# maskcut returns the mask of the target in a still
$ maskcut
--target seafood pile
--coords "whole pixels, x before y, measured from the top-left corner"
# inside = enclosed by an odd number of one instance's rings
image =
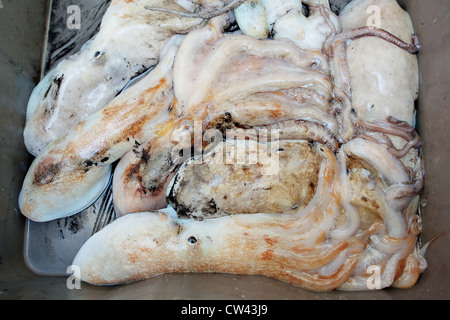
[[[113,0],[105,15],[99,33],[76,55],[61,62],[38,85],[30,98],[25,131],[26,148],[36,157],[27,174],[19,200],[22,213],[35,222],[46,222],[75,215],[91,205],[103,193],[113,174],[114,205],[118,218],[87,241],[72,263],[81,269],[81,280],[94,285],[116,285],[147,279],[166,273],[230,273],[268,276],[312,291],[369,290],[374,266],[380,271],[376,289],[413,287],[427,266],[417,241],[422,230],[418,208],[424,180],[420,135],[415,131],[415,102],[418,96],[419,77],[417,55],[420,47],[408,14],[393,0],[352,0],[338,15],[331,10],[329,0],[134,0]],[[367,25],[374,5],[380,10],[379,26]],[[122,90],[130,80],[149,68],[149,73],[134,85]]]

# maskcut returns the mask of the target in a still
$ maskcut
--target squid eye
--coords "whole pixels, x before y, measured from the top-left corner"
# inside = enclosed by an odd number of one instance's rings
[[[196,238],[193,236],[188,239],[189,244],[196,244],[198,242],[197,238]]]
[[[307,6],[303,4],[302,7],[302,12],[305,17],[308,17],[309,15],[309,10]]]
[[[105,59],[105,52],[103,51],[96,51],[94,54],[94,55],[91,61],[95,63],[103,63]]]

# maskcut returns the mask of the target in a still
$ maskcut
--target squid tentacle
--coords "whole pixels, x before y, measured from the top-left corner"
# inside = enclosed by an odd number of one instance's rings
[[[364,132],[368,132],[379,133],[384,135],[390,135],[397,136],[407,141],[407,143],[402,149],[398,149],[393,146],[392,142],[389,143],[389,149],[390,153],[394,155],[400,159],[404,157],[408,154],[411,149],[416,149],[421,147],[421,140],[420,136],[415,129],[406,122],[396,120],[392,117],[388,117],[385,121],[375,121],[370,123],[360,120],[355,121],[355,126],[359,129]]]
[[[412,54],[416,54],[420,49],[419,41],[417,35],[412,35],[412,42],[408,44],[392,34],[382,29],[371,27],[362,27],[345,32],[337,34],[332,40],[325,43],[324,47],[324,51],[331,61],[333,69],[332,76],[335,86],[334,93],[342,105],[341,118],[343,128],[341,138],[342,141],[348,141],[354,136],[355,130],[353,122],[348,118],[353,110],[352,100],[351,79],[350,72],[346,57],[347,43],[365,37],[376,37],[391,43],[404,50]]]
[[[332,40],[333,40],[336,35],[342,33],[342,24],[338,16],[329,8],[322,5],[313,4],[309,4],[308,7],[319,11],[322,17],[328,26],[331,30],[331,32],[327,37],[325,40],[324,44],[324,49],[323,47],[324,52],[328,52],[325,48],[329,48],[331,45]],[[333,17],[336,22],[337,20],[337,26],[333,21]]]
[[[388,117],[385,121],[375,121],[370,123],[360,120],[355,121],[356,127],[364,134],[367,132],[382,134],[383,140],[389,153],[399,159],[401,159],[407,155],[411,149],[420,149],[421,145],[421,138],[415,129],[405,122],[396,120],[392,117]],[[418,195],[422,192],[425,183],[424,174],[423,161],[421,156],[419,153],[416,157],[416,168],[414,169],[404,167],[404,170],[409,172],[412,183],[402,182],[392,186],[385,192],[388,199],[399,199]],[[397,136],[407,141],[405,146],[401,149],[397,149],[386,135],[390,135]],[[372,139],[369,135],[365,137]]]

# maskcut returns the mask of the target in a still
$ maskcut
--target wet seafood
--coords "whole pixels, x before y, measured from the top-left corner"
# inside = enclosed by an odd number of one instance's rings
[[[151,11],[202,19],[206,25],[172,38],[155,70],[140,82],[117,97],[102,111],[72,129],[69,134],[50,144],[36,160],[25,182],[20,204],[24,214],[39,221],[60,217],[84,207],[100,188],[95,189],[93,181],[109,176],[108,165],[118,160],[113,183],[114,203],[120,218],[88,240],[72,263],[80,267],[82,280],[95,285],[112,285],[147,279],[164,273],[179,272],[201,272],[251,274],[269,276],[313,291],[348,290],[368,290],[371,266],[380,269],[379,289],[390,287],[405,288],[413,286],[427,265],[417,243],[422,227],[417,211],[418,198],[424,186],[420,136],[414,129],[414,106],[418,85],[417,54],[419,45],[408,16],[394,0],[354,0],[338,16],[331,12],[328,1],[262,1],[201,2],[204,9],[187,13],[165,8],[147,7]],[[69,205],[66,211],[35,201],[46,193],[51,195],[51,203],[64,203],[67,197],[77,197],[78,207]],[[369,5],[379,5],[383,17],[380,28],[366,27]],[[75,177],[85,179],[74,193],[58,189],[63,183],[70,187]],[[257,27],[243,23],[257,11],[262,16]],[[242,32],[226,32],[226,27],[234,23],[235,16]],[[109,147],[94,151],[100,140]],[[90,198],[80,192],[91,185]],[[399,79],[401,71],[411,74],[407,79]],[[378,47],[383,48],[383,55],[375,57]],[[88,132],[94,126],[105,133]],[[393,98],[395,90],[403,93]],[[270,34],[264,39],[268,25]]]
[[[84,120],[89,116],[103,109],[125,86],[131,79],[158,63],[161,49],[172,35],[186,33],[202,23],[202,19],[185,17],[159,12],[145,10],[145,6],[159,6],[163,4],[168,8],[180,10],[194,10],[193,5],[187,7],[187,1],[138,0],[134,1],[113,0],[103,18],[100,31],[76,54],[64,60],[48,73],[35,89],[30,98],[27,113],[27,121],[24,134],[26,147],[32,155],[38,155],[49,142],[65,134],[75,125]]]
[[[106,108],[90,117],[73,128],[66,134],[50,143],[34,161],[26,176],[19,200],[19,205],[23,214],[33,221],[43,222],[70,216],[80,212],[95,201],[105,189],[110,178],[111,165],[141,143],[148,140],[155,134],[154,129],[158,124],[167,120],[173,108],[173,94],[171,72],[175,55],[182,36],[174,36],[163,51],[160,63],[146,78],[113,100]]]
[[[167,179],[174,171],[174,165],[167,162],[166,158],[171,158],[174,145],[174,130],[180,123],[191,128],[187,131],[193,135],[196,123],[202,140],[204,130],[217,129],[222,132],[234,128],[244,128],[265,127],[287,121],[304,121],[304,127],[317,128],[324,140],[332,140],[327,131],[337,131],[337,122],[328,112],[328,102],[331,98],[331,83],[328,76],[329,71],[325,56],[315,51],[307,49],[301,50],[288,40],[259,40],[243,35],[228,35],[222,33],[228,17],[222,16],[210,21],[210,25],[193,31],[184,38],[176,58],[173,71],[175,96],[183,111],[181,117],[168,123],[164,130],[165,136],[149,143],[140,151],[131,153],[121,160],[114,179],[115,189],[114,197],[117,211],[122,215],[135,212],[137,207],[146,211],[163,209],[167,204],[163,199]],[[157,162],[142,160],[143,154],[158,159]],[[189,136],[186,148],[190,150],[193,137]],[[201,70],[209,70],[208,74]]]

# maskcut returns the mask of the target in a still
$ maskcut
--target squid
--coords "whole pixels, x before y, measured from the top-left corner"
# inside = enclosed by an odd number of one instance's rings
[[[154,134],[157,125],[167,120],[174,109],[173,102],[173,88],[171,74],[174,59],[181,39],[180,34],[171,38],[162,52],[160,63],[149,75],[113,100],[107,107],[91,116],[71,129],[68,133],[53,141],[45,148],[33,162],[25,178],[19,199],[19,205],[22,212],[27,218],[37,222],[45,222],[77,214],[92,204],[102,193],[110,181],[112,164],[141,143],[150,139]]]
[[[420,137],[415,128],[413,103],[417,96],[417,54],[419,44],[408,15],[392,0],[353,0],[338,16],[331,11],[328,1],[261,1],[197,1],[204,8],[188,13],[160,7],[146,7],[147,10],[203,20],[204,25],[181,36],[173,36],[166,46],[155,69],[139,82],[115,98],[106,108],[73,128],[68,134],[51,143],[35,161],[25,181],[21,197],[21,209],[30,218],[43,221],[74,213],[87,205],[101,189],[113,162],[118,161],[113,180],[114,205],[119,218],[91,237],[79,251],[73,262],[81,271],[81,280],[94,285],[118,285],[151,278],[165,273],[182,272],[249,274],[271,277],[312,291],[369,290],[370,268],[376,265],[380,270],[380,289],[389,287],[406,288],[413,286],[427,265],[418,244],[422,222],[417,212],[419,196],[425,184]],[[379,28],[366,26],[368,5],[375,5],[388,14]],[[381,44],[386,48],[380,59],[402,61],[390,71],[379,69],[371,50]],[[412,77],[397,80],[404,93],[392,100],[391,94],[395,89],[384,90],[384,85],[398,78],[407,67]],[[250,25],[242,22],[256,14],[260,16],[257,24]],[[241,32],[225,32],[235,19]],[[78,177],[82,183],[72,193],[60,187],[74,188]],[[48,201],[36,201],[47,194],[53,197]]]
[[[326,14],[331,12],[328,0],[315,0],[301,1],[291,0],[285,1],[261,0],[268,13],[268,21],[270,29],[274,39],[288,39],[292,41],[301,48],[307,48],[311,49],[322,50],[325,40],[339,28],[339,19],[333,14]],[[305,15],[303,9],[302,3],[308,8],[309,14]]]
[[[333,138],[328,138],[330,133],[338,130],[335,118],[328,114],[328,105],[332,91],[327,60],[323,54],[311,49],[300,50],[290,40],[259,40],[245,35],[223,34],[227,19],[226,15],[211,20],[208,25],[201,29],[194,30],[184,37],[175,60],[173,73],[174,81],[174,94],[183,111],[182,117],[170,120],[164,130],[165,135],[147,143],[139,152],[131,152],[120,161],[114,177],[114,191],[115,207],[120,216],[140,210],[147,211],[163,209],[167,204],[165,196],[168,179],[178,168],[169,159],[173,159],[172,151],[179,139],[173,130],[181,130],[187,133],[185,139],[187,143],[183,149],[191,150],[191,145],[201,146],[196,149],[196,153],[202,153],[203,132],[214,128],[224,133],[232,128],[262,128],[288,122],[303,121],[302,127],[317,133],[316,138],[333,144]],[[194,137],[195,130],[201,132]]]
[[[328,54],[333,65],[335,89],[334,95],[341,106],[338,117],[342,124],[341,141],[347,141],[354,137],[355,132],[352,117],[352,111],[361,119],[370,121],[377,120],[384,120],[389,117],[415,125],[415,110],[414,103],[418,95],[418,64],[416,54],[421,47],[414,32],[409,16],[394,0],[376,2],[372,1],[355,1],[348,5],[340,14],[343,32],[333,38],[333,40],[327,43],[324,49]],[[378,6],[381,11],[381,28],[366,27],[369,16],[367,8],[374,5]],[[408,77],[399,77],[397,72],[405,73]],[[398,140],[394,138],[394,144],[399,144]]]
[[[255,38],[260,39],[269,38],[270,32],[266,8],[264,6],[260,0],[250,0],[245,2],[234,10],[234,14],[238,25],[242,33],[251,36]]]
[[[28,103],[26,124],[24,134],[25,143],[28,150],[32,155],[37,156],[48,143],[65,134],[74,126],[83,121],[93,114],[101,110],[118,94],[122,91],[129,81],[158,63],[161,50],[167,41],[175,34],[185,34],[201,24],[203,20],[199,18],[193,18],[146,10],[146,6],[156,6],[164,4],[167,8],[189,12],[197,9],[197,5],[185,0],[162,1],[158,0],[141,0],[135,1],[113,0],[103,18],[99,32],[77,53],[61,62],[43,78],[33,91]]]
[[[365,247],[364,243],[356,238],[350,240],[316,245],[334,224],[339,211],[333,209],[339,195],[332,192],[332,186],[337,177],[337,162],[332,152],[326,147],[317,145],[315,150],[322,158],[317,190],[311,202],[305,207],[301,206],[296,210],[276,216],[269,214],[241,214],[200,221],[179,219],[175,211],[169,208],[157,212],[132,214],[119,219],[92,237],[81,249],[73,263],[81,268],[83,280],[91,284],[103,285],[133,282],[169,272],[211,272],[253,274],[269,276],[315,291],[328,291],[342,285],[355,268],[359,257]],[[337,265],[322,274],[317,274],[315,270],[336,260],[346,260],[342,265]]]
[[[418,97],[419,89],[419,73],[417,56],[407,51],[417,52],[418,48],[417,40],[410,17],[398,4],[396,0],[384,0],[380,1],[368,0],[351,2],[340,14],[344,33],[359,28],[366,27],[370,14],[366,12],[368,7],[376,5],[381,9],[380,18],[380,28],[390,33],[396,37],[394,44],[386,40],[380,31],[380,37],[365,37],[351,42],[346,53],[351,80],[352,91],[351,95],[353,108],[358,116],[365,121],[382,121],[389,117],[406,122],[411,126],[415,126],[415,108],[414,103]],[[408,44],[412,41],[414,45],[409,48],[400,48],[398,39]]]

